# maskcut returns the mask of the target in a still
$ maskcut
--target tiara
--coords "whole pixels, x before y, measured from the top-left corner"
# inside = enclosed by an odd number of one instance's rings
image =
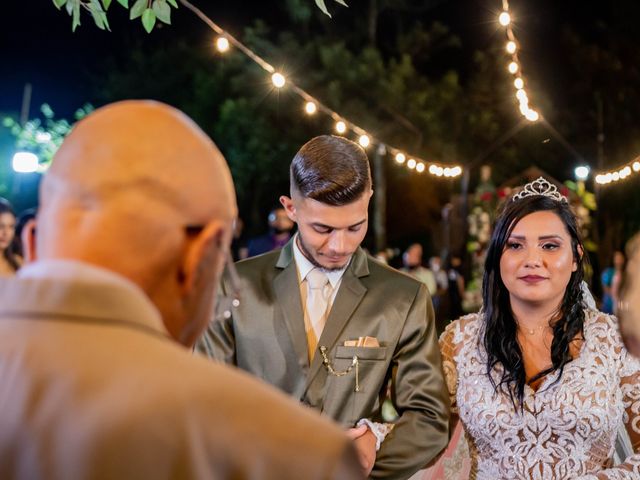
[[[530,196],[544,196],[560,202],[567,202],[567,198],[560,194],[556,186],[540,176],[539,178],[527,184],[516,194],[512,197],[512,201],[520,200]]]

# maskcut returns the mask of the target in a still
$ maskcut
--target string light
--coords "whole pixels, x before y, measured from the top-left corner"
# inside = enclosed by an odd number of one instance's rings
[[[224,36],[219,36],[216,40],[216,47],[219,52],[224,53],[228,51],[230,47],[230,44],[228,39]]]
[[[281,88],[285,86],[286,80],[284,76],[280,73],[277,72],[273,73],[271,78],[273,85],[277,88]]]
[[[598,174],[595,177],[596,184],[605,185],[623,180],[632,175],[632,173],[640,173],[640,156],[629,162],[629,163],[611,171]]]
[[[503,9],[498,18],[499,23],[505,28],[507,40],[505,50],[511,56],[511,60],[508,66],[508,71],[512,74],[518,76],[514,80],[513,84],[516,90],[516,96],[519,102],[519,109],[521,114],[529,121],[534,122],[540,119],[540,114],[529,106],[529,98],[525,90],[525,81],[522,75],[522,68],[518,58],[518,43],[512,28],[512,19],[509,10],[509,4],[508,0],[502,0]]]
[[[305,105],[305,111],[308,115],[312,115],[316,113],[317,111],[317,106],[314,102],[310,101],[308,101]]]
[[[416,170],[419,174],[420,173],[424,172],[425,168],[425,167],[424,163],[420,162],[416,165]]]
[[[379,155],[393,154],[398,165],[406,164],[409,168],[422,172],[425,168],[424,163],[413,158],[406,162],[407,154],[396,148],[382,142],[376,141],[372,135],[352,122],[348,121],[341,115],[330,108],[292,82],[287,80],[282,73],[277,72],[275,68],[249,48],[214,22],[199,9],[186,0],[181,0],[181,4],[190,10],[212,29],[218,36],[215,41],[216,47],[220,52],[225,52],[232,47],[248,57],[271,75],[271,81],[276,88],[283,88],[285,84],[289,85],[288,89],[302,98],[305,102],[304,110],[306,114],[312,115],[320,111],[334,119],[335,123],[334,127],[337,134],[345,134],[348,128],[357,135],[359,143],[365,147],[371,145],[374,141],[378,146],[377,151]],[[453,177],[462,174],[462,167],[454,166],[450,170]],[[438,171],[442,177],[443,167],[437,166]]]

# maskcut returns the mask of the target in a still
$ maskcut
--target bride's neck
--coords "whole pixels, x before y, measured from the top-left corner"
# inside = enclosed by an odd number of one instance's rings
[[[541,303],[521,302],[512,298],[510,303],[513,316],[516,321],[522,325],[535,326],[548,325],[552,319],[556,316],[560,308],[560,302],[547,302]]]

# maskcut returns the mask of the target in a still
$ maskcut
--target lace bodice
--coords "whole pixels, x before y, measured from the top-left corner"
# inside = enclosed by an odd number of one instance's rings
[[[496,394],[486,373],[485,352],[479,340],[480,320],[477,314],[467,316],[453,322],[447,327],[440,340],[444,369],[453,407],[464,427],[472,459],[471,479],[483,480],[512,479],[559,480],[640,479],[640,361],[629,355],[622,344],[616,318],[591,310],[586,310],[584,330],[585,340],[578,356],[566,366],[559,382],[554,384],[558,373],[550,374],[536,392],[526,385],[523,411],[516,410],[506,394]],[[636,453],[615,467],[611,466],[616,435],[623,421]]]

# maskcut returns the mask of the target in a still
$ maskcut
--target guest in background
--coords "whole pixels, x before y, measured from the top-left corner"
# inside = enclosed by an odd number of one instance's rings
[[[5,199],[0,197],[0,247],[2,254],[0,257],[0,276],[9,276],[15,274],[22,264],[22,258],[19,253],[19,247],[16,241],[15,232],[16,234],[16,216],[10,203]]]
[[[269,232],[264,235],[250,239],[247,246],[248,250],[248,257],[252,257],[284,247],[289,242],[294,224],[287,215],[283,207],[276,207],[269,213],[268,218]]]
[[[437,289],[436,279],[432,271],[422,265],[423,247],[418,243],[414,243],[407,248],[403,255],[403,268],[400,270],[409,274],[426,285],[429,292],[433,299]]]

